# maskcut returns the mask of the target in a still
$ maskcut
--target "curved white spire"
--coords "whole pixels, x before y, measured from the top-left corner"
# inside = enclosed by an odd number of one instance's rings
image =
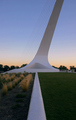
[[[44,67],[42,68],[47,67],[48,69],[57,70],[51,66],[48,61],[48,54],[50,46],[54,32],[58,19],[62,6],[64,0],[56,0],[56,2],[52,13],[50,18],[46,29],[43,37],[39,48],[36,55],[32,61],[24,68],[26,68],[30,69],[31,67],[33,70],[36,64],[37,69],[39,68],[37,67],[39,63],[40,64],[44,65]]]
[[[40,55],[38,56],[47,56],[48,54],[49,49],[52,39],[54,32],[57,22],[61,9],[62,5],[64,0],[56,0],[56,2],[52,13],[50,18],[46,29],[42,40],[40,46],[36,55],[36,56]]]
[[[64,0],[56,0],[56,2],[52,13],[50,18],[46,29],[43,37],[39,48],[36,55],[32,61],[26,66],[22,68],[20,68],[20,69],[15,71],[15,72],[19,71],[17,72],[25,72],[23,71],[30,72],[56,72],[57,71],[58,73],[59,70],[54,68],[49,64],[48,59],[48,55],[49,49],[52,39],[54,32],[58,19],[62,6]]]

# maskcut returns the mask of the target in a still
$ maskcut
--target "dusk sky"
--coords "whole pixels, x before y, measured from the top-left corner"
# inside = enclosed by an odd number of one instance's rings
[[[12,66],[11,65],[21,66],[20,65],[28,63],[33,59],[38,49],[43,36],[47,25],[54,6],[56,0],[0,0],[0,64]],[[69,68],[69,66],[76,66],[76,0],[64,0],[63,6],[58,20],[57,24],[52,41],[50,47],[49,51],[48,58],[50,64],[58,67],[61,65],[63,65]]]

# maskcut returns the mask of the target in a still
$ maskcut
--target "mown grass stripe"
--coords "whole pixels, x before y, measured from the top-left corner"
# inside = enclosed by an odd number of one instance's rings
[[[44,103],[47,119],[48,120],[76,120],[76,74],[72,73],[39,73],[39,77],[41,89]]]

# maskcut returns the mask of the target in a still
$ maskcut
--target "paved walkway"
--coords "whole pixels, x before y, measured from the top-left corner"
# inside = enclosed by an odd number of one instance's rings
[[[35,79],[33,89],[31,100],[30,105],[28,116],[28,119],[26,120],[46,120],[46,117],[44,108],[43,101],[41,93],[40,85],[39,82],[38,75],[37,72],[35,75]]]

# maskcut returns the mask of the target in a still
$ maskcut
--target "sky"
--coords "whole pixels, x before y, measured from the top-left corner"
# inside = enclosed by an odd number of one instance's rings
[[[10,65],[20,66],[23,64],[30,63],[34,57],[38,49],[43,36],[50,17],[56,0],[0,0],[0,64],[7,65],[12,66]],[[64,0],[64,1],[60,14],[56,27],[53,37],[50,47],[48,55],[48,59],[50,64],[55,66],[58,67],[61,65],[63,65],[69,68],[69,66],[76,66],[76,0]]]

